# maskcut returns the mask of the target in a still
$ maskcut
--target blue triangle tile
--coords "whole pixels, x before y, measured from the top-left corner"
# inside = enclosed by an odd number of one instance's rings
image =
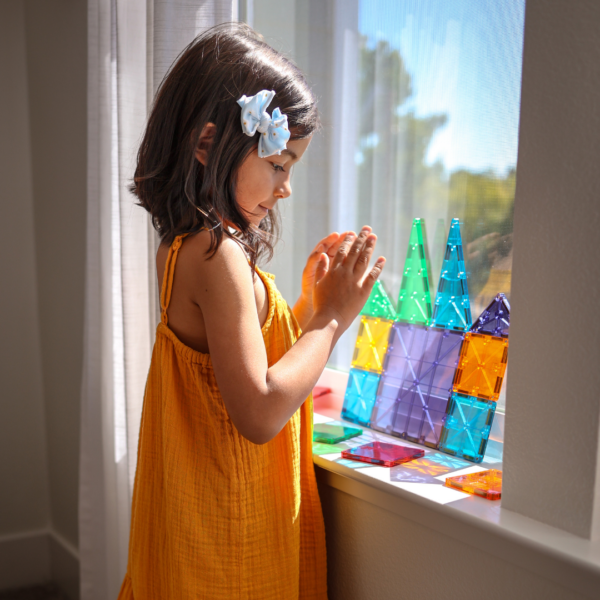
[[[468,331],[472,323],[466,271],[465,266],[459,219],[452,219],[443,264],[434,305],[432,322],[432,326],[458,331]]]

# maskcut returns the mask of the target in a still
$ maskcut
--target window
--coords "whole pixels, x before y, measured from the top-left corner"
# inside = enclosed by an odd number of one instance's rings
[[[489,0],[349,0],[342,2],[315,0],[253,0],[253,26],[265,36],[266,41],[293,58],[306,73],[320,99],[325,131],[313,142],[306,161],[294,176],[294,196],[283,206],[284,240],[270,269],[277,274],[280,290],[291,303],[299,292],[300,274],[307,254],[321,237],[332,230],[355,229],[368,222],[379,236],[378,252],[388,260],[382,279],[393,299],[398,296],[412,219],[421,216],[427,224],[432,290],[436,290],[450,221],[455,217],[460,218],[467,265],[472,316],[476,318],[499,291],[510,297],[514,193],[515,187],[525,0],[511,0],[500,3]],[[358,324],[342,337],[329,364],[333,367],[348,371]],[[504,392],[498,406],[504,407]]]

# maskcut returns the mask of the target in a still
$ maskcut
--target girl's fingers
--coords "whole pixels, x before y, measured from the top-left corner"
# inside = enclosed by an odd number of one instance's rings
[[[324,246],[322,242],[319,242],[319,243],[313,250],[309,256],[309,261],[312,260],[318,260],[319,257],[324,250]]]
[[[381,273],[385,264],[386,260],[384,257],[379,257],[365,280],[364,285],[370,293],[370,292]]]
[[[363,251],[366,241],[371,232],[371,228],[365,225],[361,230],[358,236],[353,243],[349,250],[348,257],[345,261],[344,266],[353,271],[358,259],[361,255]]]
[[[328,255],[333,258],[337,252],[340,246],[344,241],[346,235],[354,232],[347,231],[340,234],[338,234],[338,239],[330,246],[328,250],[325,250]]]
[[[345,236],[336,253],[331,264],[331,268],[335,268],[339,266],[344,263],[354,240],[356,239],[356,235],[352,232],[348,232]]]
[[[331,232],[323,241],[325,247],[324,251],[328,253],[332,247],[339,243],[341,236],[338,232]]]
[[[320,252],[324,252],[328,253],[331,247],[337,243],[340,237],[340,234],[336,232],[333,232],[321,240],[315,249],[315,252],[319,247],[321,248]]]
[[[318,283],[324,276],[328,272],[329,259],[326,253],[321,253],[319,257],[315,272],[315,283]]]
[[[320,254],[324,252],[332,256],[331,248],[335,247],[337,248],[336,244],[339,244],[340,234],[336,232],[331,232],[328,236],[324,238],[318,243],[310,254],[308,260],[310,262],[318,260]]]
[[[367,238],[363,247],[362,251],[356,261],[354,268],[354,273],[358,275],[359,278],[362,278],[368,268],[371,257],[376,245],[377,237],[375,234],[370,234]]]

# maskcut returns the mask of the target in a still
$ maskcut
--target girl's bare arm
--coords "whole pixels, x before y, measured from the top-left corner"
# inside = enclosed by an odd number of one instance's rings
[[[207,260],[203,255],[198,257],[197,280],[194,285],[196,300],[202,310],[213,368],[228,414],[241,435],[256,444],[265,443],[275,437],[305,400],[316,383],[336,342],[362,308],[384,264],[384,259],[379,259],[369,272],[368,265],[376,243],[376,238],[367,227],[359,235],[347,234],[331,261],[325,252],[319,258],[315,276],[316,282],[313,299],[313,314],[296,344],[275,364],[269,367],[256,308],[252,278],[245,255],[235,241],[227,239],[222,243],[214,257]]]

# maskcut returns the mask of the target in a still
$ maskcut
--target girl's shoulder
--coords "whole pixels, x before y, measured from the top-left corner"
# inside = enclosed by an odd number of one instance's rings
[[[209,231],[200,231],[200,232],[186,236],[179,250],[177,260],[178,270],[185,265],[197,272],[212,271],[217,264],[221,267],[238,267],[242,266],[248,268],[248,257],[240,244],[228,236],[224,236],[219,246],[215,252],[211,252],[211,235]],[[157,251],[157,263],[165,266],[171,245],[163,241],[161,242]]]
[[[249,309],[254,314],[258,313],[259,320],[261,327],[267,319],[269,306],[268,290],[262,278],[253,276],[248,258],[242,246],[234,239],[228,236],[224,236],[217,250],[212,254],[210,250],[210,232],[201,232],[185,239],[180,251],[187,250],[187,259],[181,269],[181,277],[186,280],[185,286],[190,299],[200,307],[206,318],[216,318],[220,315],[239,316]]]
[[[253,279],[246,254],[238,242],[225,235],[214,254],[211,250],[211,234],[207,231],[202,231],[197,233],[186,236],[177,254],[176,265],[174,271],[174,286],[180,290],[195,303],[200,303],[209,287],[213,291],[219,288],[231,289],[240,285],[247,290],[253,290]],[[157,251],[157,267],[159,275],[164,273],[169,251],[169,245],[162,243]]]
[[[248,258],[243,248],[237,241],[226,235],[224,235],[216,251],[211,251],[211,235],[209,231],[202,231],[196,234],[188,236],[184,239],[183,247],[187,246],[185,254],[187,258],[198,271],[206,274],[214,272],[228,272],[232,269],[235,271],[245,271],[250,277],[250,271],[248,267]]]
[[[208,353],[212,340],[212,355],[220,339],[230,339],[240,327],[240,318],[252,320],[251,315],[258,313],[261,324],[266,320],[269,305],[266,292],[260,279],[252,277],[249,263],[243,250],[236,241],[229,238],[223,240],[216,252],[210,255],[210,235],[207,231],[193,235],[186,236],[167,266],[169,255],[169,244],[161,244],[157,253],[157,269],[160,278],[168,269],[168,277],[172,278],[170,298],[167,302],[168,325],[184,344],[201,352]]]

